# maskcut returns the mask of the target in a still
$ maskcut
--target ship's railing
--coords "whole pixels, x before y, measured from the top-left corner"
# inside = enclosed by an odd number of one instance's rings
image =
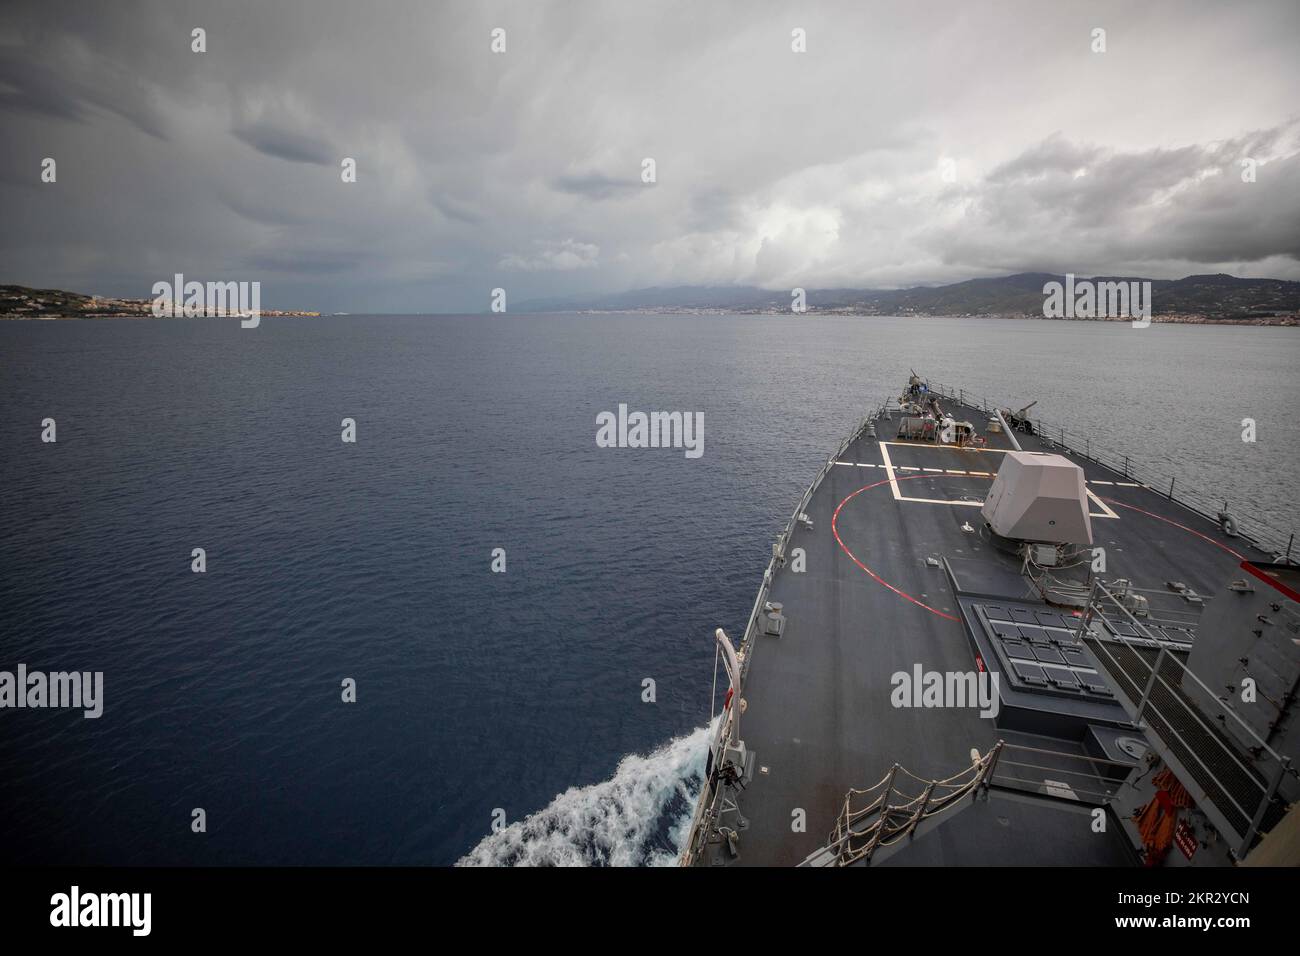
[[[878,850],[907,839],[924,823],[952,807],[987,784],[997,766],[1004,744],[1000,740],[987,754],[980,756],[961,772],[942,780],[925,780],[896,763],[878,783],[865,789],[848,790],[835,828],[825,848],[806,861],[807,865],[847,866],[860,862],[868,863]],[[853,805],[858,798],[866,798],[863,806],[854,810]],[[921,793],[909,793],[901,787],[919,787]]]
[[[1300,550],[1296,546],[1294,531],[1283,530],[1250,511],[1231,507],[1228,500],[1199,491],[1174,474],[1167,474],[1126,454],[1109,449],[1093,440],[1091,436],[1068,430],[1064,426],[1030,415],[1035,434],[1049,446],[1057,446],[1102,466],[1126,480],[1138,483],[1218,525],[1223,513],[1231,513],[1237,524],[1237,532],[1244,540],[1281,561],[1291,562],[1300,559]],[[986,397],[941,383],[927,382],[928,388],[946,398],[981,410],[990,415],[997,409],[1014,408],[1008,404],[990,402]]]
[[[945,780],[924,780],[896,763],[875,786],[848,791],[827,845],[810,855],[801,865],[813,867],[848,866],[857,863],[869,864],[875,855],[942,822],[936,819],[945,811],[959,807],[964,797],[975,797],[991,788],[1014,790],[1094,806],[1105,806],[1114,796],[1135,763],[1014,744],[999,740],[986,755],[975,752],[970,766]]]
[[[1167,586],[1163,588],[1143,588],[1135,586],[1127,578],[1110,581],[1110,592],[1132,610],[1139,600],[1143,605],[1140,615],[1148,629],[1155,627],[1175,629],[1195,634],[1198,629],[1208,607],[1217,599],[1213,596],[1200,594],[1192,590],[1172,590]],[[1084,585],[1085,598],[1088,596],[1088,588]]]
[[[1112,760],[1091,755],[1004,743],[1002,756],[995,771],[989,774],[990,783],[1001,787],[1077,801],[1088,805],[1099,806],[1111,801],[1127,774],[1138,765],[1132,762]]]
[[[850,435],[844,439],[823,465],[800,499],[777,539],[745,627],[737,652],[740,665],[742,687],[753,656],[754,640],[761,627],[761,620],[775,574],[784,561],[788,545],[812,497],[836,462],[858,437],[889,411],[891,401],[887,399],[860,420]],[[698,860],[719,813],[724,788],[719,782],[710,798],[709,783],[706,779],[680,859],[681,866],[689,866]],[[716,759],[721,755],[721,744],[729,735],[734,712],[739,705],[739,688],[732,707],[725,708],[709,746]]]
[[[1248,853],[1287,773],[1293,773],[1290,759],[1277,754],[1233,708],[1227,706],[1164,642],[1157,640],[1140,620],[1102,583],[1094,578],[1086,611],[1080,620],[1079,638],[1094,637],[1088,644],[1111,676],[1122,701],[1127,701],[1134,720],[1145,728],[1162,756],[1195,799],[1198,806],[1226,838],[1236,838],[1232,850],[1239,861]],[[1119,618],[1136,630],[1137,638],[1127,637],[1112,627],[1097,635],[1089,629],[1093,620],[1099,623],[1117,610]],[[1250,757],[1233,745],[1218,726],[1226,727],[1229,718],[1241,727],[1251,742]],[[1197,695],[1212,711],[1206,712],[1181,691],[1189,680],[1204,692]],[[1115,653],[1122,646],[1126,653]]]

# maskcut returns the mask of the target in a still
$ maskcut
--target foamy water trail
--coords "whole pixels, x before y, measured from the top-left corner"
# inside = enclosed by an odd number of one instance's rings
[[[593,785],[570,788],[542,809],[486,838],[456,864],[462,866],[634,866],[675,864],[688,831],[701,786],[712,727],[707,726],[673,740],[647,755],[624,756],[610,779]]]

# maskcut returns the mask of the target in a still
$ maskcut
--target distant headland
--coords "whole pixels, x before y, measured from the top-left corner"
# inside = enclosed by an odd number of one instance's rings
[[[138,318],[154,318],[154,298],[136,299],[105,297],[51,289],[38,289],[15,285],[0,285],[0,319],[58,319],[79,318],[84,319],[129,317]],[[262,309],[259,313],[263,316],[320,316],[317,311],[279,311]]]

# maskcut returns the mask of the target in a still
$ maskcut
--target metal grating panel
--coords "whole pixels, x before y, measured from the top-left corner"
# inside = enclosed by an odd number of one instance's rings
[[[1267,786],[1263,777],[1252,769],[1250,756],[1240,752],[1224,733],[1213,725],[1205,726],[1191,713],[1194,706],[1182,691],[1180,685],[1182,670],[1167,651],[1158,677],[1152,685],[1147,707],[1141,715],[1151,732],[1182,766],[1209,800],[1240,835],[1247,832]],[[1093,635],[1084,638],[1104,669],[1131,703],[1133,714],[1141,700],[1159,652],[1158,648],[1134,647],[1110,641],[1103,643]],[[1281,807],[1274,806],[1266,816],[1262,830],[1267,831],[1281,814]]]

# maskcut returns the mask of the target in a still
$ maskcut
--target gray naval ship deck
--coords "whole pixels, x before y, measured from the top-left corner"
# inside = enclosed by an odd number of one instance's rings
[[[1079,611],[1052,605],[1026,575],[1022,558],[995,548],[982,524],[981,507],[1013,439],[1007,432],[984,432],[998,414],[987,404],[931,384],[950,416],[977,423],[985,443],[972,447],[899,437],[904,417],[888,402],[864,420],[815,480],[778,543],[740,648],[739,731],[747,755],[732,785],[707,788],[682,859],[685,865],[814,865],[836,833],[843,836],[874,792],[862,788],[909,779],[912,793],[965,795],[974,776],[987,793],[948,823],[924,819],[887,853],[879,836],[875,865],[1127,865],[1137,863],[1135,824],[1125,818],[1099,837],[1089,814],[1113,796],[1148,746],[1131,710],[1140,692],[1117,693],[1112,675],[1080,644]],[[1084,470],[1094,546],[1104,548],[1106,581],[1126,580],[1150,593],[1151,613],[1143,618],[1177,658],[1189,648],[1203,607],[1246,562],[1268,562],[1277,557],[1178,500],[1171,488],[1155,488],[1135,477],[1130,464],[1071,449],[1030,425],[1011,430],[1023,451],[1060,453]],[[1001,705],[995,720],[981,716],[978,706],[896,706],[894,674],[986,672],[1000,675]],[[1224,780],[1221,774],[1195,790],[1202,796]],[[915,803],[894,816],[908,824]],[[1111,628],[1129,627],[1117,612]]]

